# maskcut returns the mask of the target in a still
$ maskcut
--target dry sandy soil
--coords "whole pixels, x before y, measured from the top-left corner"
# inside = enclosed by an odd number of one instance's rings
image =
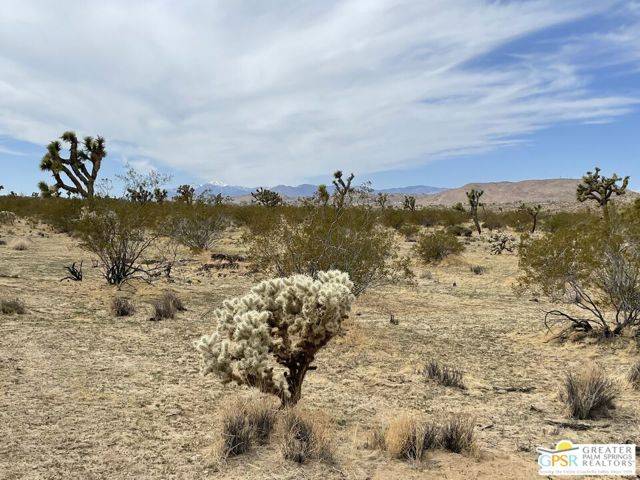
[[[213,377],[201,377],[193,341],[214,329],[210,312],[223,298],[243,293],[257,280],[242,269],[219,277],[217,272],[197,272],[208,257],[183,254],[184,262],[174,270],[174,284],[136,285],[123,290],[137,303],[134,317],[116,318],[109,313],[109,302],[115,292],[91,266],[91,256],[79,249],[71,237],[23,225],[0,228],[3,239],[29,238],[29,250],[19,251],[0,245],[0,296],[23,298],[29,311],[23,315],[0,315],[0,479],[310,479],[537,478],[535,446],[551,446],[561,439],[585,442],[640,442],[638,402],[640,393],[625,386],[611,418],[580,422],[591,427],[584,432],[552,424],[567,418],[556,392],[565,370],[597,360],[611,375],[621,378],[637,356],[635,344],[623,339],[611,344],[548,343],[541,322],[545,304],[514,294],[511,288],[518,270],[515,255],[490,256],[486,242],[472,242],[464,255],[432,268],[417,267],[417,284],[376,287],[358,299],[343,335],[333,340],[316,361],[318,369],[308,375],[303,392],[303,406],[323,411],[330,419],[336,452],[334,465],[315,462],[301,466],[283,460],[275,446],[261,447],[217,469],[211,455],[218,412],[225,399],[249,394],[247,389],[235,386],[222,387]],[[404,411],[435,418],[449,412],[474,416],[479,447],[477,454],[430,453],[424,463],[412,464],[388,458],[385,453],[366,448],[368,436],[378,424]],[[463,370],[468,390],[448,388],[423,380],[419,371],[432,358]],[[188,309],[171,320],[151,323],[148,301],[169,286],[183,298]],[[84,282],[60,282],[65,264],[84,259]],[[220,246],[220,251],[236,251],[237,246],[231,237]],[[488,267],[485,275],[473,275],[469,266],[479,264]],[[504,390],[510,387],[531,387],[530,393]],[[388,322],[392,312],[400,325]]]

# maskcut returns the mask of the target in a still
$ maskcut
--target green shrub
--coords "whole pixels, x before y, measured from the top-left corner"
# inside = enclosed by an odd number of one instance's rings
[[[458,236],[471,237],[473,232],[470,228],[460,225],[453,225],[451,226],[450,226],[446,229],[447,233],[452,234],[450,235]]]
[[[281,215],[270,228],[260,231],[252,231],[244,236],[254,268],[259,271],[273,272],[282,278],[297,273],[315,277],[319,271],[338,270],[348,273],[355,286],[354,293],[358,295],[371,285],[380,281],[393,274],[390,262],[394,256],[394,245],[392,233],[378,224],[376,212],[372,207],[360,206],[347,208],[341,210],[333,207],[306,207],[306,215],[302,220],[288,219]]]
[[[429,263],[438,262],[450,255],[461,253],[464,249],[463,244],[454,236],[446,232],[439,231],[434,233],[424,234],[419,237],[415,249],[420,259],[425,263]]]

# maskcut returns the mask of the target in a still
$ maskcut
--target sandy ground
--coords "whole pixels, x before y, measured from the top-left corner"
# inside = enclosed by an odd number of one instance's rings
[[[217,470],[210,454],[220,404],[232,396],[247,395],[249,390],[235,386],[222,387],[213,377],[201,377],[193,341],[214,329],[209,312],[226,297],[243,293],[257,280],[242,269],[219,277],[218,272],[197,272],[208,257],[184,253],[173,284],[137,285],[123,289],[136,303],[137,313],[125,319],[111,316],[108,306],[114,292],[91,266],[91,258],[68,236],[24,225],[0,227],[3,239],[29,238],[29,250],[16,252],[7,245],[0,246],[0,296],[23,298],[29,311],[24,315],[0,315],[0,479],[311,479],[538,478],[535,446],[550,446],[565,438],[578,442],[640,442],[638,404],[640,393],[625,386],[611,418],[583,422],[591,427],[582,432],[552,424],[567,419],[556,393],[564,371],[595,360],[613,376],[622,378],[638,354],[634,343],[624,340],[604,345],[547,342],[542,325],[542,311],[549,306],[515,294],[511,287],[518,269],[515,255],[490,256],[486,242],[473,242],[462,256],[432,268],[417,267],[417,284],[380,286],[359,297],[343,334],[332,342],[317,358],[318,369],[308,375],[303,392],[303,406],[324,411],[330,418],[336,452],[335,465],[313,462],[302,467],[283,460],[274,446],[260,447]],[[405,411],[428,417],[460,412],[475,417],[479,451],[475,456],[434,451],[423,464],[408,464],[365,447],[368,435],[378,424]],[[464,372],[467,391],[448,388],[425,381],[418,371],[430,358],[458,367]],[[181,295],[188,309],[172,320],[151,323],[148,301],[169,286]],[[61,282],[64,265],[84,259],[84,282]],[[469,266],[479,264],[488,268],[484,275],[473,275]],[[230,237],[218,249],[233,252],[237,247]],[[532,387],[529,393],[504,391],[509,387]],[[388,322],[392,312],[400,325]]]

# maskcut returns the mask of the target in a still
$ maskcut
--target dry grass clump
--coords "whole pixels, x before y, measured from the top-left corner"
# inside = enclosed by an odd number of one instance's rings
[[[480,265],[477,265],[470,267],[470,271],[475,274],[477,275],[481,275],[485,273],[486,271],[486,267]]]
[[[24,251],[29,249],[29,244],[26,240],[22,239],[18,239],[11,244],[11,248],[14,250],[19,251]]]
[[[474,422],[470,417],[456,415],[452,415],[440,426],[439,435],[439,442],[441,447],[446,450],[456,453],[461,453],[467,451],[471,451],[475,445]]]
[[[172,291],[165,291],[160,298],[152,300],[151,304],[154,312],[152,319],[156,321],[164,319],[174,318],[177,311],[185,311],[186,309],[181,299]]]
[[[640,390],[640,361],[637,361],[631,368],[627,375],[627,379],[634,389]]]
[[[21,300],[17,299],[0,299],[0,313],[5,314],[26,314],[26,309],[25,304]]]
[[[15,213],[8,211],[0,211],[0,225],[12,225],[17,221],[17,217]]]
[[[243,399],[230,402],[223,407],[220,426],[220,435],[216,450],[219,460],[223,461],[230,457],[237,456],[250,450],[254,444],[262,445],[268,443],[274,428],[276,417],[276,409],[274,404],[265,400],[254,399],[248,400]]]
[[[394,458],[412,461],[421,461],[429,450],[441,448],[455,453],[472,452],[475,448],[474,420],[468,417],[457,415],[445,419],[443,423],[429,422],[421,420],[411,415],[405,414],[396,418],[389,423],[386,428],[375,430],[368,445],[386,451]]]
[[[614,401],[618,395],[618,389],[614,382],[607,377],[603,370],[598,367],[592,367],[579,373],[569,372],[566,376],[560,392],[560,399],[567,404],[570,416],[577,419],[589,419],[606,415],[610,409],[614,409]]]
[[[438,445],[438,427],[430,423],[419,422],[415,417],[407,415],[403,415],[390,423],[383,435],[385,450],[394,458],[416,461],[421,461],[428,450],[435,449]]]
[[[126,298],[120,297],[113,297],[111,304],[111,311],[114,316],[120,317],[133,315],[135,312],[135,308],[132,302]]]
[[[301,464],[313,459],[329,462],[333,461],[333,453],[326,419],[314,412],[307,411],[295,407],[283,411],[279,424],[279,446],[284,458]]]
[[[463,375],[461,371],[454,367],[450,367],[445,365],[441,366],[437,361],[431,360],[425,367],[422,372],[424,377],[435,381],[444,386],[454,387],[462,389],[466,388],[463,381]]]

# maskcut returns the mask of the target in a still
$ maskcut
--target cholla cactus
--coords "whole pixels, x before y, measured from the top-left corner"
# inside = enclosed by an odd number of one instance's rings
[[[240,385],[248,385],[279,397],[283,404],[294,404],[300,399],[303,380],[318,351],[340,330],[342,321],[347,317],[354,297],[352,293],[353,285],[347,273],[336,270],[317,273],[317,279],[304,275],[297,275],[264,281],[253,287],[248,295],[224,301],[222,307],[214,311],[218,329],[212,334],[201,338],[195,345],[201,354],[204,374],[213,373],[219,376],[223,383],[235,382]]]

